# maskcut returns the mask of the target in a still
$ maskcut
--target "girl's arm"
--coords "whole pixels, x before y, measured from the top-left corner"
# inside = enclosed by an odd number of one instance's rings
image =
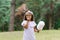
[[[34,26],[34,31],[39,33],[39,30],[35,27]]]
[[[26,29],[28,28],[28,20],[27,23],[22,26]]]

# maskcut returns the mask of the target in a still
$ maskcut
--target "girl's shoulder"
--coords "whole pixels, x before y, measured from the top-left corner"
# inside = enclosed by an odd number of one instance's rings
[[[32,21],[32,23],[35,23],[35,21]]]
[[[29,24],[34,27],[36,26],[36,22],[34,21],[33,21]]]
[[[23,23],[26,23],[27,21],[28,20],[23,20],[22,24]],[[29,21],[32,23],[37,23],[34,21]]]
[[[28,21],[24,20],[23,21],[22,23],[26,23]]]
[[[36,24],[36,22],[34,21],[32,21],[31,24]]]

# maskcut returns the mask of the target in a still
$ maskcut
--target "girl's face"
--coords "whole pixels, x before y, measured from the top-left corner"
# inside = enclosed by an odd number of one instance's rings
[[[30,20],[31,22],[32,14],[28,14],[30,13],[26,14],[26,18],[29,22]]]

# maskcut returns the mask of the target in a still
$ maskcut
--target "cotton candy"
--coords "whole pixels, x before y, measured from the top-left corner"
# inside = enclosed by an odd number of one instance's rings
[[[39,21],[38,26],[37,24],[37,29],[40,30],[42,30],[45,25],[45,22],[43,21]]]

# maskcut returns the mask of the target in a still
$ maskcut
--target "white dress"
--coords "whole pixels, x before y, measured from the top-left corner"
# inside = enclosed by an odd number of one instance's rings
[[[26,29],[24,28],[23,40],[35,40],[34,28],[36,25],[37,24],[33,21],[32,21],[28,23],[28,29]],[[21,25],[23,26],[23,25],[28,21],[24,20]]]

